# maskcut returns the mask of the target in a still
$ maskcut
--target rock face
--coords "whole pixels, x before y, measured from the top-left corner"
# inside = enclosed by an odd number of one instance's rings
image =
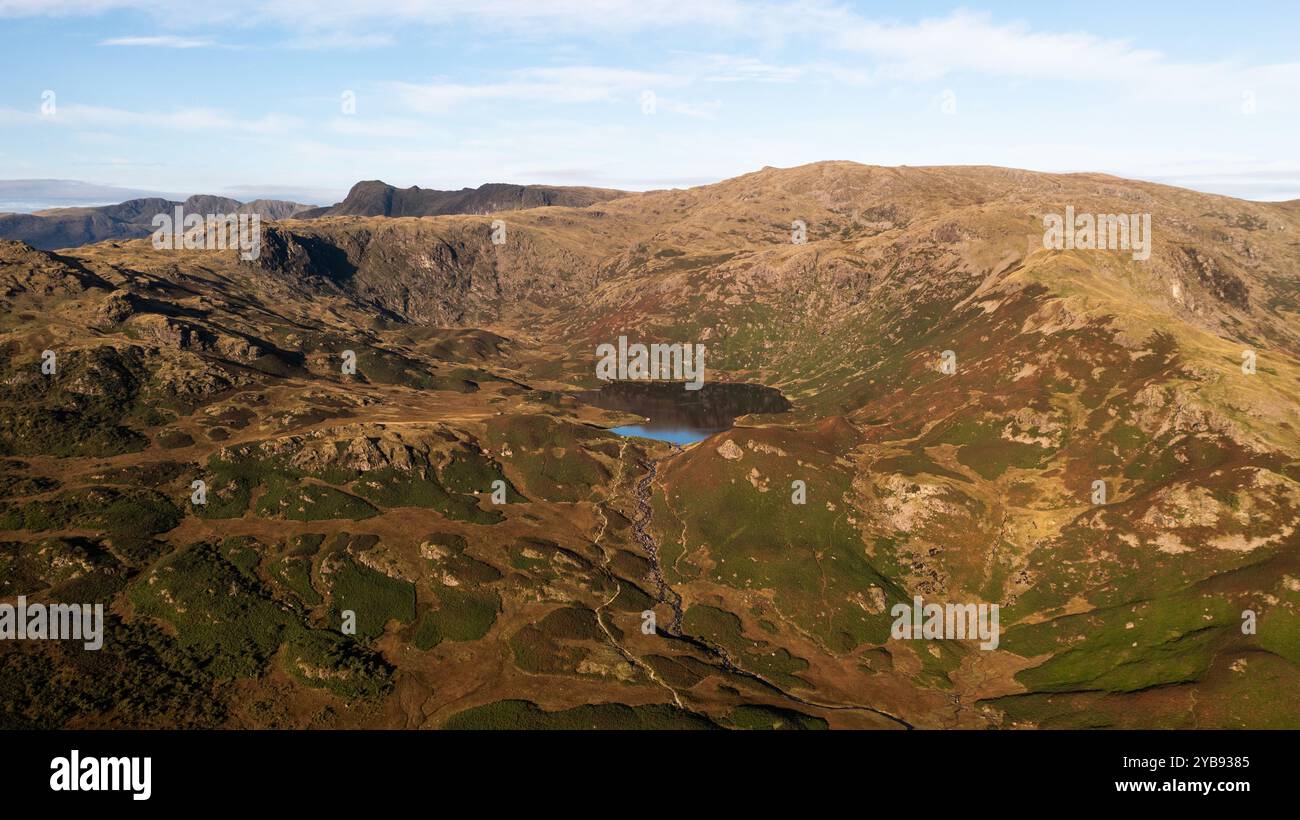
[[[423,221],[378,219],[330,220],[265,226],[261,256],[247,264],[295,289],[339,295],[407,321],[444,326],[478,326],[521,316],[521,308],[575,297],[594,278],[597,259],[577,255],[568,248],[539,245],[536,236],[521,224],[506,247],[493,245],[491,221],[484,218],[432,224]]]
[[[717,451],[724,459],[735,460],[743,458],[744,452],[733,440],[727,439],[722,444],[717,447]]]
[[[77,260],[35,250],[27,244],[12,241],[0,240],[0,297],[10,298],[21,294],[32,296],[72,295],[90,289],[109,290],[112,286],[101,277],[88,270]]]
[[[139,306],[139,299],[129,291],[117,290],[110,295],[98,312],[99,324],[115,325],[124,321],[135,313]]]
[[[262,441],[255,444],[222,448],[218,455],[222,460],[234,462],[250,458],[282,458],[291,467],[309,473],[318,473],[331,469],[353,470],[363,472],[388,468],[405,473],[429,469],[431,446],[426,436],[407,437],[378,427],[354,425],[335,429],[327,433],[321,432],[305,435],[296,435]]]

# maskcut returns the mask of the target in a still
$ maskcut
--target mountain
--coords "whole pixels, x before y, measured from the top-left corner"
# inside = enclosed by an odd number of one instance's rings
[[[375,216],[398,217],[429,216],[464,213],[478,214],[552,206],[581,207],[628,195],[623,191],[585,187],[569,187],[491,183],[458,191],[445,191],[415,187],[400,189],[379,181],[363,181],[354,185],[344,200],[330,207],[315,209],[301,214],[300,218],[316,218],[326,216]]]
[[[29,214],[0,214],[0,238],[21,241],[41,249],[67,248],[112,239],[134,239],[149,236],[154,229],[152,219],[161,212],[172,216],[176,207],[182,207],[186,213],[213,214],[257,214],[268,220],[284,219],[299,214],[311,206],[276,200],[256,200],[246,203],[219,196],[195,195],[181,202],[156,197],[133,199],[113,205],[90,207],[70,207],[39,210]]]
[[[5,596],[109,602],[110,624],[93,676],[72,674],[85,659],[62,642],[0,643],[0,664],[28,683],[25,708],[0,712],[7,726],[844,727],[1300,727],[1300,441],[1300,211],[1295,204],[1250,202],[1098,174],[1055,175],[992,167],[891,168],[827,162],[587,204],[415,219],[341,215],[264,224],[260,256],[244,262],[235,251],[157,251],[144,239],[51,252],[0,242],[0,462],[0,556]],[[685,447],[613,431],[644,420],[582,399],[597,387],[598,346],[627,342],[704,344],[707,392],[682,399],[716,415],[731,386],[770,398],[726,429]],[[923,603],[1000,607],[997,647],[957,637],[914,640],[895,634],[894,611]],[[1082,233],[1046,247],[1049,226],[1066,214],[1125,215],[1131,248],[1092,250]]]

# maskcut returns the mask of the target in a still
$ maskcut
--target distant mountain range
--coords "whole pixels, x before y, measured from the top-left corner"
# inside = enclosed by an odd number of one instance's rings
[[[282,200],[309,203],[314,207],[339,199],[341,189],[251,184],[227,186],[218,191],[173,190],[127,187],[67,179],[31,178],[27,179],[0,179],[0,214],[15,213],[30,213],[62,207],[96,207],[121,203],[134,199],[157,198],[180,201],[197,193],[209,193],[243,202],[264,199]]]
[[[342,202],[329,207],[313,209],[298,215],[299,219],[329,216],[370,216],[411,217],[456,214],[477,214],[551,206],[581,207],[625,196],[627,192],[611,189],[492,183],[473,188],[450,191],[412,187],[403,190],[378,180],[357,182]]]
[[[171,214],[179,206],[187,213],[214,214],[256,214],[266,219],[286,219],[311,208],[307,205],[279,200],[256,200],[246,203],[219,196],[197,195],[181,201],[153,197],[133,199],[114,205],[47,209],[30,213],[0,214],[0,238],[19,240],[37,248],[46,250],[71,247],[113,239],[134,239],[149,236],[153,229],[153,218],[160,213]]]
[[[72,247],[113,239],[136,239],[151,235],[153,218],[160,213],[172,213],[178,205],[187,213],[255,213],[270,221],[291,218],[308,219],[330,216],[371,216],[404,217],[487,213],[547,206],[581,207],[623,196],[626,192],[609,189],[492,183],[453,192],[415,187],[400,189],[380,181],[357,182],[343,201],[327,208],[274,199],[257,199],[247,203],[221,196],[196,195],[180,201],[159,195],[131,198],[117,204],[51,208],[24,213],[0,213],[0,239],[18,240],[43,250]],[[0,202],[53,201],[85,202],[116,193],[149,193],[63,180],[0,180]]]

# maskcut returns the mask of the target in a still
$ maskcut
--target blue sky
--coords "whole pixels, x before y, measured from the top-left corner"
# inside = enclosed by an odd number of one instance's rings
[[[880,165],[991,164],[1051,171],[1097,170],[1256,199],[1300,198],[1300,46],[1300,4],[1069,2],[956,6],[946,3],[744,2],[740,0],[528,0],[244,3],[199,4],[161,0],[0,0],[0,179],[59,177],[176,193],[277,194],[314,202],[333,202],[360,178],[449,189],[495,181],[594,185],[635,189],[697,185],[761,168],[839,158]],[[355,113],[344,112],[344,92],[355,97]]]

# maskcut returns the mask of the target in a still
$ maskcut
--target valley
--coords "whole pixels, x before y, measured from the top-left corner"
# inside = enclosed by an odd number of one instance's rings
[[[155,250],[147,239],[120,239],[53,251],[0,240],[0,560],[3,598],[104,605],[104,648],[89,654],[70,642],[0,643],[5,727],[775,728],[1300,727],[1300,556],[1300,206],[1250,202],[1096,174],[1046,174],[992,167],[891,168],[832,162],[756,172],[712,185],[632,194],[599,190],[581,202],[490,212],[381,217],[340,211],[262,222],[261,252]],[[990,651],[974,640],[900,640],[890,636],[892,606],[915,599],[1001,606],[1001,641]],[[703,387],[598,379],[599,348],[620,340],[704,345]],[[1121,250],[1043,247],[1043,219],[1070,206],[1082,213],[1150,213],[1149,259]],[[790,241],[794,220],[807,224],[807,242]],[[57,372],[41,372],[44,351],[56,352]]]

